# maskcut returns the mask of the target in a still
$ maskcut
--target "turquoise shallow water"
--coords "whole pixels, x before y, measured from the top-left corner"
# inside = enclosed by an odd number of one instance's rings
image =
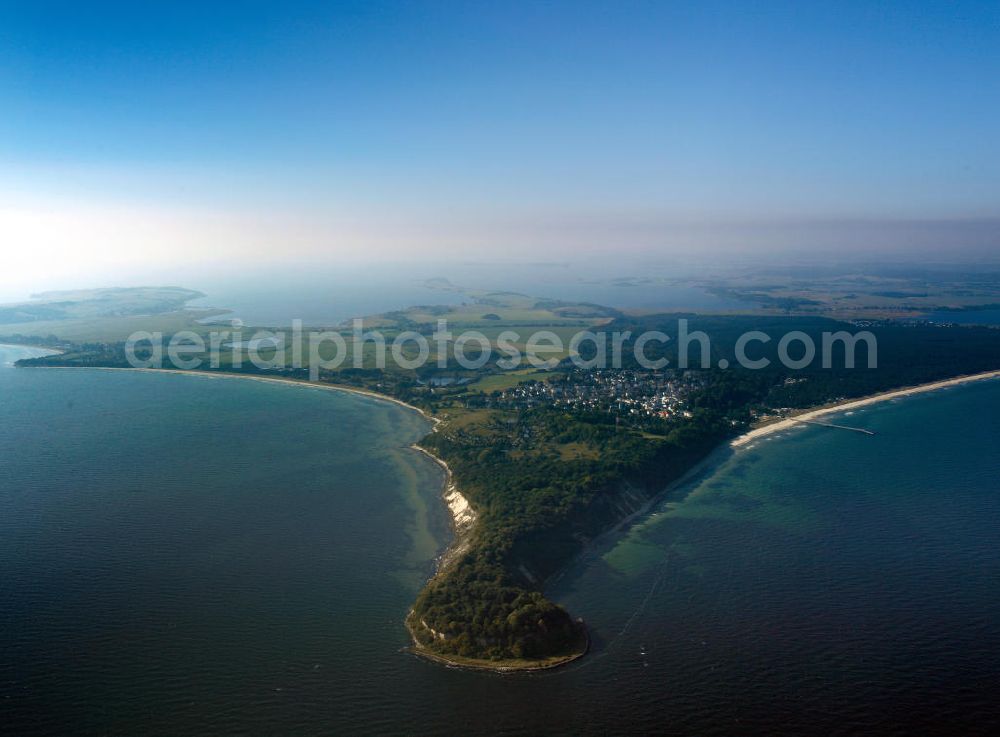
[[[407,641],[401,618],[448,537],[437,466],[406,448],[429,428],[422,418],[394,405],[338,393],[236,380],[81,370],[0,370],[0,723],[8,734],[554,734],[995,733],[1000,725],[994,690],[1000,678],[1000,419],[1000,382],[970,385],[867,408],[851,415],[849,423],[877,430],[874,437],[810,426],[718,459],[713,470],[669,496],[647,519],[596,544],[553,585],[549,594],[589,621],[595,651],[577,665],[547,674],[508,677],[443,669],[400,652]],[[0,348],[0,365],[22,352]]]

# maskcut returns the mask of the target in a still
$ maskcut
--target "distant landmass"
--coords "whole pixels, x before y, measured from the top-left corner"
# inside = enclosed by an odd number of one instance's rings
[[[104,317],[116,317],[161,314],[181,309],[189,301],[206,296],[198,291],[176,287],[136,287],[132,288],[103,288],[82,290],[48,291],[31,295],[31,301],[0,305],[0,324],[4,325],[33,322]]]

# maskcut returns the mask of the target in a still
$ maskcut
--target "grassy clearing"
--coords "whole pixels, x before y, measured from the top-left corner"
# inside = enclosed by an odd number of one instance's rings
[[[476,430],[487,427],[497,417],[501,414],[499,411],[487,409],[468,409],[455,407],[446,409],[439,413],[438,418],[447,423],[448,429],[453,431],[462,430]]]
[[[489,375],[467,386],[468,392],[485,394],[495,391],[504,391],[528,380],[549,381],[562,373],[532,368],[525,368]]]
[[[598,448],[590,444],[579,442],[574,442],[557,445],[554,447],[558,452],[560,459],[565,461],[586,459],[591,460],[597,460],[600,456]]]

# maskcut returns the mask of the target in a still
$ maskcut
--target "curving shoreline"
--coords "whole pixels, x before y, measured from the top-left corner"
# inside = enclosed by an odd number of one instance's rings
[[[178,369],[98,366],[29,366],[33,369],[80,369],[104,371],[119,371],[198,376],[207,378],[240,379],[283,384],[294,386],[312,388],[357,394],[398,405],[419,413],[435,426],[442,421],[430,415],[422,409],[390,396],[354,387],[315,382],[284,377],[274,377],[232,372],[192,369],[188,370]]]
[[[351,393],[394,404],[417,412],[432,423],[432,431],[436,431],[442,421],[420,408],[393,397],[358,388],[279,377],[258,376],[232,372],[171,369],[116,367],[38,366],[34,369],[87,369],[107,371],[125,371],[196,376],[211,379],[239,379],[275,383],[293,386]],[[451,516],[455,537],[438,559],[434,577],[467,550],[471,543],[471,533],[476,520],[476,513],[454,483],[451,470],[445,461],[419,445],[413,444],[410,448],[425,455],[445,470],[442,498]],[[486,670],[500,673],[544,670],[560,666],[582,657],[589,649],[589,637],[584,626],[585,643],[579,651],[547,662],[495,662],[444,656],[423,648],[415,636],[410,620],[411,610],[404,622],[413,644],[405,650],[417,656],[452,667],[476,670]]]
[[[582,620],[576,620],[580,626],[580,645],[578,649],[569,654],[536,661],[499,661],[480,660],[451,655],[447,656],[431,651],[419,645],[411,621],[412,609],[404,622],[414,642],[413,646],[407,647],[405,651],[423,659],[451,668],[466,670],[485,671],[502,674],[539,672],[559,668],[580,659],[588,653],[591,645],[589,632]]]
[[[420,408],[393,397],[368,390],[345,386],[314,382],[283,377],[272,377],[220,371],[116,367],[37,366],[30,368],[39,369],[85,369],[107,371],[121,371],[198,376],[211,379],[237,379],[276,383],[303,388],[309,388],[348,393],[364,396],[374,400],[388,402],[416,412],[432,423],[432,431],[436,430],[442,421]],[[410,448],[425,455],[442,467],[446,473],[442,497],[453,519],[453,526],[456,532],[456,539],[441,556],[441,560],[450,555],[458,542],[459,532],[466,536],[476,518],[475,513],[468,501],[460,492],[453,482],[450,469],[444,461],[419,445],[413,444]]]
[[[436,431],[442,421],[420,408],[393,397],[358,388],[279,377],[258,376],[232,372],[194,370],[115,367],[39,366],[34,369],[89,369],[107,371],[125,371],[196,376],[211,379],[242,379],[355,394],[379,401],[389,402],[416,412],[432,423],[432,431]],[[444,470],[445,476],[441,497],[451,516],[454,538],[437,560],[435,577],[471,546],[471,534],[477,518],[476,512],[454,484],[452,471],[445,461],[419,445],[413,443],[410,448],[428,457]],[[405,650],[417,656],[452,667],[499,672],[528,671],[548,669],[562,665],[583,656],[589,648],[589,635],[585,635],[586,643],[582,650],[549,662],[499,663],[443,656],[423,648],[415,636],[410,620],[411,610],[404,622],[413,644]]]
[[[447,566],[463,553],[467,551],[471,543],[470,536],[477,519],[477,514],[468,501],[460,492],[453,480],[453,475],[449,466],[445,461],[419,445],[413,444],[410,448],[423,454],[439,465],[445,472],[444,492],[442,497],[451,515],[454,538],[452,542],[438,558],[437,570],[435,574]]]
[[[856,399],[847,400],[813,409],[807,409],[783,419],[766,424],[751,430],[730,441],[729,446],[733,448],[740,447],[760,438],[799,426],[805,421],[831,414],[871,405],[902,397],[910,396],[977,381],[1000,378],[1000,369],[952,378],[888,391]]]
[[[977,381],[1000,378],[1000,370],[993,370],[884,392],[802,411],[796,414],[753,429],[727,442],[722,443],[677,479],[655,494],[644,506],[613,527],[609,532],[619,530],[644,514],[669,492],[704,471],[717,458],[719,452],[730,452],[755,440],[799,426],[803,421],[899,398]],[[580,619],[581,639],[579,648],[569,654],[541,661],[492,661],[437,654],[422,646],[415,635],[412,609],[403,620],[413,643],[405,651],[420,657],[449,667],[505,673],[538,671],[559,667],[583,657],[589,651],[590,639],[586,627]],[[445,461],[419,445],[413,444],[410,448],[423,454],[443,468],[445,475],[441,496],[451,515],[454,538],[438,558],[434,576],[438,575],[470,548],[477,517],[476,512],[456,487],[451,470]],[[417,412],[432,423],[432,431],[436,431],[442,421],[420,408],[393,397],[365,389],[289,378],[216,371],[119,367],[41,366],[36,368],[88,368],[111,371],[141,371],[151,373],[168,373],[216,379],[232,378],[259,381],[357,394],[379,401],[389,402]]]

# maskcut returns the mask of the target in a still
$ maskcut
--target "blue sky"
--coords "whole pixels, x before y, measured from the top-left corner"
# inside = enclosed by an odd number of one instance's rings
[[[246,217],[269,218],[276,234],[295,222],[302,244],[328,228],[329,238],[301,247],[336,251],[353,243],[396,243],[386,254],[466,242],[474,249],[495,247],[485,231],[498,232],[511,247],[572,249],[580,227],[594,225],[587,249],[622,247],[639,227],[643,249],[657,247],[657,228],[692,222],[796,223],[796,240],[810,220],[992,219],[1000,215],[1000,3],[598,3],[471,2],[209,3],[0,3],[0,187],[16,236],[48,244],[62,236],[31,231],[39,212],[55,207],[95,242],[125,227],[115,216],[166,218],[182,232],[212,218],[225,255],[267,249],[240,231]]]

